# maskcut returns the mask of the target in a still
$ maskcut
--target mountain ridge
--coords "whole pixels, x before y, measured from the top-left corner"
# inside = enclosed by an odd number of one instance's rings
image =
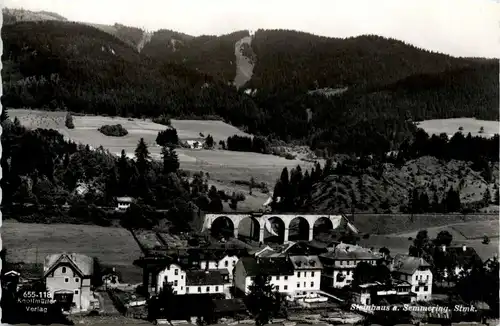
[[[181,116],[201,117],[216,116],[253,134],[286,141],[296,141],[311,148],[336,152],[367,151],[386,152],[397,147],[406,138],[411,137],[416,129],[412,121],[461,117],[498,120],[498,60],[458,58],[421,49],[397,40],[371,35],[343,39],[315,36],[309,33],[286,30],[256,30],[242,58],[252,60],[251,75],[235,82],[238,71],[243,67],[237,55],[237,44],[250,35],[250,31],[244,30],[221,36],[205,36],[195,37],[169,30],[163,30],[152,33],[150,42],[146,42],[141,30],[115,24],[112,30],[104,31],[104,27],[72,22],[51,20],[20,22],[5,25],[2,31],[4,42],[4,96],[2,100],[5,106],[43,108],[71,107],[74,112],[140,117]],[[343,90],[330,97],[332,89]]]

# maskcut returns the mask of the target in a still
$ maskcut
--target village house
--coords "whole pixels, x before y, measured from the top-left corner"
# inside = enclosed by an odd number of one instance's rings
[[[354,271],[357,265],[361,262],[365,262],[371,265],[376,265],[378,261],[383,258],[380,254],[375,253],[370,250],[356,245],[340,243],[331,251],[320,255],[319,257],[323,266],[323,270],[321,283],[323,288],[327,289],[336,288],[342,288],[351,284],[353,280]]]
[[[93,309],[98,305],[98,301],[94,296],[91,290],[91,278],[93,274],[93,258],[85,255],[73,253],[57,254],[49,255],[45,258],[44,265],[44,278],[48,290],[51,293],[54,300],[66,303],[70,306],[71,310],[82,311]]]
[[[432,293],[433,275],[430,269],[431,265],[422,258],[397,254],[394,258],[391,267],[391,271],[394,278],[403,281],[409,282],[412,287],[411,291],[415,293],[417,301],[428,301],[432,299]]]
[[[174,294],[180,295],[191,294],[226,294],[226,295],[231,284],[229,278],[229,273],[227,269],[208,269],[204,270],[192,269],[183,269],[180,264],[169,264],[162,270],[158,274],[156,279],[157,283],[156,289],[155,289],[158,294],[167,283],[171,284]]]
[[[232,282],[233,276],[233,271],[236,264],[239,258],[235,255],[226,253],[219,251],[212,252],[206,253],[200,256],[199,267],[200,270],[226,270],[229,274],[229,281]]]
[[[252,284],[255,277],[263,274],[270,277],[270,283],[274,286],[276,290],[282,293],[294,293],[296,286],[295,282],[296,282],[294,266],[289,257],[275,257],[271,258],[255,257],[242,257],[236,264],[234,271],[234,285],[236,293],[249,294],[249,288]]]
[[[131,197],[118,197],[116,198],[117,204],[116,210],[118,210],[123,211],[128,209],[133,201],[133,198]]]
[[[459,277],[465,273],[469,273],[474,265],[479,265],[483,263],[480,257],[476,252],[474,248],[465,246],[448,246],[442,245],[440,249],[440,255],[439,260],[447,267],[443,269],[443,278],[446,280],[450,278]]]
[[[385,300],[389,303],[410,303],[416,301],[416,294],[411,291],[411,284],[405,281],[397,280],[393,279],[391,286],[377,282],[361,284],[352,291],[353,302],[364,305],[378,304],[383,300]]]
[[[290,256],[289,258],[293,265],[294,270],[294,274],[296,285],[295,290],[294,297],[298,297],[315,294],[320,291],[321,281],[321,276],[323,267],[318,257],[319,256]]]

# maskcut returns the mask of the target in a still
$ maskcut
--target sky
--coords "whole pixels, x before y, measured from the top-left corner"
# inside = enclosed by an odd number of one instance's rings
[[[22,8],[30,10],[43,10],[55,12],[73,21],[107,24],[119,23],[152,31],[165,28],[193,35],[212,34],[218,35],[240,30],[273,29],[277,28],[298,30],[331,37],[347,37],[365,34],[374,34],[399,39],[420,47],[457,56],[493,57],[500,58],[500,0],[306,0],[126,0],[1,0],[7,8]]]

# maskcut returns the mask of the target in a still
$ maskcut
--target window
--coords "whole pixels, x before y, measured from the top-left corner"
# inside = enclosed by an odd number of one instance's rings
[[[297,284],[297,288],[300,288],[300,283],[298,282]]]
[[[226,260],[224,264],[226,268],[227,266],[228,268],[229,262],[227,260]]]
[[[182,285],[180,289],[183,290],[183,286]]]
[[[75,295],[76,294],[79,294],[79,290],[74,290]]]
[[[287,280],[288,280],[288,276],[284,276],[284,279]]]
[[[311,277],[314,277],[315,276],[315,272],[311,272]]]
[[[233,260],[232,262],[232,266],[235,266],[236,261]]]
[[[176,295],[177,293],[177,291],[173,291],[173,294]]]
[[[306,282],[304,282],[304,287],[306,287]]]
[[[181,275],[181,279],[184,279],[184,275]]]
[[[186,287],[186,293],[189,293],[189,287]]]
[[[219,290],[219,286],[216,286],[215,289],[216,292],[220,291]]]
[[[206,292],[210,292],[210,288],[208,285],[206,288]]]
[[[314,282],[311,282],[311,287],[314,287]]]
[[[287,290],[288,288],[288,286],[286,285],[284,285],[284,290]]]
[[[201,293],[201,287],[198,287],[198,293]]]
[[[301,272],[298,272],[297,275],[297,277],[301,277]]]
[[[175,280],[174,282],[174,286],[178,286],[178,280]]]
[[[343,265],[344,261],[341,260],[340,263],[341,267]]]
[[[416,286],[416,287],[415,291],[418,292],[420,291],[420,286]]]
[[[423,292],[424,290],[424,292],[428,291],[428,286],[424,286]]]
[[[62,267],[62,273],[65,274],[67,270],[66,271],[66,267]]]
[[[65,278],[65,283],[68,283],[69,282],[69,278]]]
[[[176,269],[175,268],[175,273],[174,271],[175,275],[178,275],[178,271],[180,270]]]
[[[307,272],[304,272],[304,277],[307,277]]]
[[[79,278],[75,278],[75,282],[78,283],[80,282]]]
[[[276,286],[276,290],[279,291],[280,289],[280,287],[278,286]]]
[[[276,276],[276,279],[277,281],[280,280],[280,276]]]

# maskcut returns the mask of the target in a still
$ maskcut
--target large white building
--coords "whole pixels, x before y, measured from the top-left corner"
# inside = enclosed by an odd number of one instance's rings
[[[396,255],[391,266],[393,277],[402,281],[405,281],[411,284],[411,291],[416,294],[416,301],[427,301],[432,299],[432,293],[433,275],[430,269],[430,264],[426,262],[423,258],[407,256],[408,255]]]
[[[159,272],[157,279],[157,291],[160,292],[163,287],[169,282],[172,286],[174,293],[178,295],[191,294],[222,294],[226,293],[228,288],[231,284],[229,278],[229,273],[227,269],[183,270],[179,264],[172,264],[167,266],[163,270]]]
[[[382,255],[375,253],[368,249],[356,245],[340,243],[331,251],[320,255],[320,259],[323,265],[322,281],[322,286],[326,288],[343,288],[352,284],[355,267],[361,262],[365,262],[371,265],[376,265],[378,260],[383,259]]]
[[[315,293],[320,290],[321,275],[322,265],[317,256],[282,256],[280,257],[244,257],[240,259],[236,265],[234,273],[234,285],[237,290],[247,294],[249,293],[249,288],[252,284],[255,276],[263,274],[270,277],[270,282],[278,292],[297,298]]]

